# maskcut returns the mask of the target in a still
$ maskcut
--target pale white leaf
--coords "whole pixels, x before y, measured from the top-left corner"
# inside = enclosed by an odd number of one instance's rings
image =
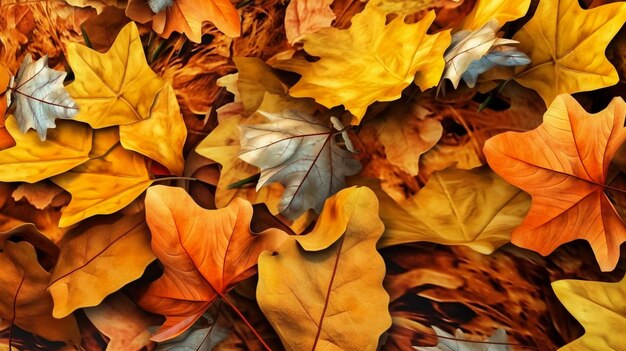
[[[413,348],[418,351],[509,351],[511,349],[508,343],[508,339],[505,329],[497,329],[492,336],[483,342],[464,341],[465,339],[464,333],[459,329],[457,329],[454,336],[434,326],[432,326],[439,338],[437,346],[431,347],[426,347],[414,346]]]

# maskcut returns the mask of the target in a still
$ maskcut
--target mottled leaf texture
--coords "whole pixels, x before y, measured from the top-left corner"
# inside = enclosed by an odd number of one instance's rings
[[[222,298],[236,283],[253,275],[259,254],[265,250],[274,250],[285,241],[287,234],[277,229],[269,229],[257,234],[251,232],[250,223],[252,216],[252,205],[248,202],[237,197],[227,207],[216,210],[207,210],[199,207],[183,189],[158,185],[150,188],[146,196],[146,218],[152,234],[152,249],[164,268],[163,276],[151,284],[139,299],[140,306],[148,311],[164,315],[167,320],[153,337],[153,341],[162,341],[176,337],[191,327],[217,298]]]
[[[333,0],[294,0],[289,2],[285,16],[285,30],[287,38],[290,43],[296,42],[304,35],[315,32],[320,29],[329,27],[336,16],[330,7]]]
[[[240,158],[261,169],[261,175],[257,185],[257,191],[266,184],[280,182],[285,188],[279,206],[280,213],[291,219],[295,219],[308,209],[313,209],[319,214],[326,199],[345,187],[345,177],[356,174],[361,168],[360,162],[356,160],[351,152],[340,147],[335,138],[337,131],[323,123],[320,119],[294,110],[285,110],[280,113],[263,113],[270,122],[264,124],[239,126],[242,134]],[[343,139],[348,144],[349,139]]]
[[[61,341],[76,345],[80,344],[80,335],[75,318],[71,316],[61,319],[52,318],[52,310],[53,304],[52,299],[46,290],[50,275],[46,270],[39,265],[35,248],[29,243],[23,241],[18,243],[6,242],[3,250],[0,254],[0,287],[0,319],[11,321],[21,328],[52,341]]]
[[[606,47],[626,21],[626,3],[618,2],[583,11],[577,0],[541,0],[533,18],[517,32],[513,39],[520,42],[518,46],[519,50],[528,54],[532,62],[530,65],[517,69],[515,79],[522,85],[538,92],[547,106],[560,94],[594,90],[616,84],[619,80],[617,71],[605,55]]]
[[[560,95],[550,106],[544,117],[543,124],[535,129],[525,133],[509,132],[497,135],[485,143],[484,152],[490,166],[507,181],[532,195],[532,207],[522,223],[512,234],[512,243],[536,251],[543,255],[549,254],[560,245],[576,239],[585,239],[590,243],[602,271],[610,271],[616,266],[620,253],[620,244],[626,240],[626,227],[604,191],[607,171],[612,158],[626,137],[624,125],[626,114],[626,104],[622,98],[614,98],[606,109],[596,114],[589,114],[570,95]]]
[[[33,63],[32,57],[29,53],[24,59],[11,88],[14,106],[9,108],[14,108],[13,113],[20,127],[21,132],[25,133],[30,129],[36,130],[39,137],[43,142],[46,138],[48,128],[56,128],[55,122],[56,118],[65,119],[72,119],[78,111],[77,106],[65,89],[63,82],[67,74],[48,68],[48,59],[46,55]]]
[[[359,124],[369,105],[377,101],[392,101],[400,98],[402,91],[413,82],[423,90],[433,87],[439,82],[444,66],[443,54],[450,43],[450,32],[446,31],[431,35],[425,34],[435,18],[435,12],[430,12],[419,22],[412,24],[405,24],[403,16],[399,16],[386,25],[386,14],[368,5],[363,11],[353,17],[351,26],[345,30],[334,28],[325,28],[303,37],[304,49],[310,55],[320,57],[318,61],[312,63],[297,59],[276,63],[277,67],[297,72],[303,76],[290,90],[290,94],[295,97],[312,97],[319,103],[329,108],[342,105],[354,115],[351,124]]]
[[[619,282],[610,283],[578,280],[560,280],[552,283],[552,287],[557,297],[567,309],[582,325],[585,330],[584,335],[559,349],[559,351],[614,351],[626,349],[626,339],[623,334],[626,329],[626,300],[622,297],[626,296],[626,277]]]
[[[100,53],[78,43],[70,43],[67,48],[67,57],[70,65],[75,74],[75,80],[67,86],[67,90],[81,109],[75,119],[89,124],[94,128],[102,128],[110,126],[128,124],[143,120],[149,117],[151,108],[159,91],[164,87],[164,81],[155,74],[147,63],[143,48],[136,24],[132,21],[121,30],[110,49],[105,53]]]
[[[384,261],[376,250],[376,243],[383,231],[383,225],[378,216],[378,204],[375,194],[366,187],[353,187],[343,190],[328,200],[314,229],[309,234],[290,238],[273,254],[268,252],[262,253],[259,259],[259,281],[257,289],[257,300],[262,310],[278,334],[287,350],[376,350],[380,335],[392,324],[388,309],[389,297],[382,286],[385,269]]]
[[[418,351],[507,351],[512,350],[508,344],[508,339],[505,329],[500,329],[496,330],[493,335],[483,342],[463,341],[466,339],[464,334],[461,329],[456,329],[454,336],[434,326],[432,326],[439,338],[437,346],[433,347],[424,347],[414,346],[414,349]]]
[[[150,235],[144,220],[144,214],[141,212],[130,216],[117,215],[104,217],[98,217],[82,223],[68,232],[63,238],[60,244],[61,251],[48,288],[54,300],[54,308],[53,315],[57,318],[64,317],[79,308],[95,306],[101,303],[105,297],[140,277],[149,263],[153,261],[155,257],[150,247]],[[123,269],[110,269],[113,267],[123,267]]]

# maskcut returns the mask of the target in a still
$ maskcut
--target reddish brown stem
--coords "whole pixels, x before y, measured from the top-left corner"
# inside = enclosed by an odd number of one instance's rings
[[[237,307],[224,295],[220,295],[221,299],[228,305],[230,306],[246,325],[260,342],[267,351],[272,351],[270,347],[267,345],[263,339],[252,325]]]

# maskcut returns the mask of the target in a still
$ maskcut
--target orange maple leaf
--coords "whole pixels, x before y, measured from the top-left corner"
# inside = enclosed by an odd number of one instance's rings
[[[207,210],[199,207],[189,195],[181,188],[162,186],[153,186],[146,193],[146,220],[151,230],[153,251],[164,267],[164,275],[149,286],[139,299],[139,305],[148,311],[164,315],[167,319],[158,332],[151,339],[158,342],[178,336],[191,326],[208,308],[219,297],[232,306],[224,295],[237,283],[255,274],[259,254],[265,250],[276,250],[287,238],[287,234],[277,229],[269,229],[257,234],[251,233],[250,226],[253,211],[251,203],[237,197],[227,207],[216,210]]]
[[[510,183],[521,188],[532,195],[532,206],[523,222],[512,234],[512,242],[517,245],[547,255],[560,245],[578,239],[585,239],[590,243],[601,269],[606,272],[614,269],[620,256],[620,244],[626,241],[626,227],[604,191],[608,188],[605,184],[607,171],[612,158],[626,137],[625,119],[626,104],[622,98],[614,98],[606,109],[596,114],[588,114],[571,95],[559,95],[545,114],[543,124],[535,129],[524,133],[508,132],[493,137],[485,143],[484,153],[491,168]]]

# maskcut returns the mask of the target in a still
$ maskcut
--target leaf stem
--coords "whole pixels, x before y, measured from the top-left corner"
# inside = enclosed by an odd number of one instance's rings
[[[226,296],[220,293],[219,294],[219,295],[224,302],[230,306],[246,325],[256,337],[267,351],[271,351],[271,348],[267,345],[263,339],[258,333],[256,330],[242,313]]]
[[[234,189],[243,187],[245,185],[258,181],[260,177],[260,173],[259,173],[238,181],[228,185],[227,189]]]
[[[199,179],[192,177],[185,177],[171,176],[173,177],[169,177],[157,178],[152,181],[155,182],[166,181],[175,180],[183,180],[196,181]]]

